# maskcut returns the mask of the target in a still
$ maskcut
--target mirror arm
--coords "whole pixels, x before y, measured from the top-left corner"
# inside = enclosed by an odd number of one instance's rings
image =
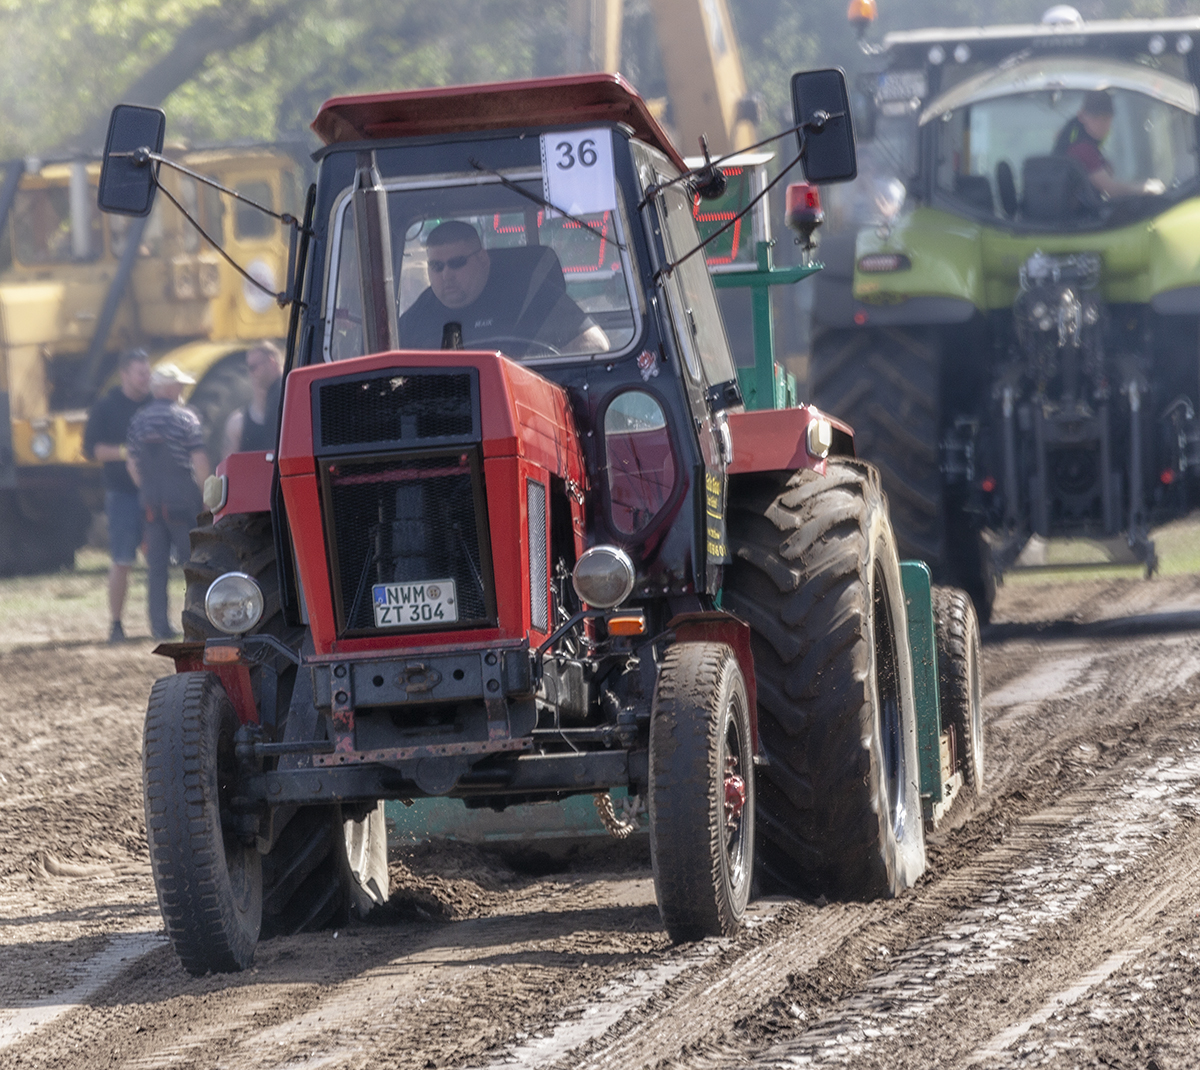
[[[255,287],[273,298],[280,307],[285,307],[291,299],[290,295],[285,291],[276,292],[272,291],[242,268],[200,224],[165,186],[158,184],[162,192],[207,242],[215,249],[217,253],[245,279],[252,283]]]
[[[799,127],[784,133],[799,133],[801,144],[801,150],[793,160],[781,169],[780,173],[767,184],[762,191],[752,198],[744,208],[695,247],[673,262],[660,269],[654,276],[656,283],[660,276],[667,276],[678,266],[706,247],[712,241],[731,228],[751,211],[758,202],[768,195],[772,188],[778,184],[802,159],[805,149],[803,128]]]
[[[109,155],[114,158],[128,157],[141,167],[151,162],[163,165],[247,204],[268,215],[298,230],[303,224],[290,213],[278,213],[205,175],[195,171],[159,153],[154,152],[146,146],[126,152],[114,152]],[[162,188],[155,177],[155,183]]]

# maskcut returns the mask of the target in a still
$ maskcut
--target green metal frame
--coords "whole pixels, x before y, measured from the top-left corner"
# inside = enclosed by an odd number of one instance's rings
[[[773,241],[759,241],[756,245],[757,269],[747,271],[730,271],[710,274],[717,289],[746,288],[751,290],[755,366],[738,368],[739,384],[746,410],[794,408],[798,403],[795,378],[774,360],[775,345],[773,316],[770,299],[770,286],[793,284],[822,269],[822,264],[814,263],[788,268],[776,268],[773,263]]]
[[[906,603],[909,641],[912,661],[914,692],[917,711],[917,730],[921,797],[930,805],[941,803],[944,797],[941,769],[940,737],[942,732],[934,617],[932,603],[932,583],[930,569],[923,561],[902,561],[901,574]]]
[[[478,845],[497,844],[512,845],[548,841],[574,841],[609,836],[597,816],[592,795],[578,795],[560,801],[513,805],[498,813],[489,809],[468,809],[461,799],[439,797],[414,800],[411,804],[389,800],[385,805],[389,843],[393,845],[413,845],[429,839],[452,840]],[[634,835],[648,833],[647,815],[643,811],[639,819],[640,828]],[[611,793],[615,801],[628,796],[627,788],[614,788]]]

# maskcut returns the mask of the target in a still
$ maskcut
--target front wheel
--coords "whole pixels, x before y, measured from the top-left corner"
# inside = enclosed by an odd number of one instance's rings
[[[208,672],[188,672],[158,680],[152,688],[145,724],[143,752],[143,781],[146,824],[155,886],[167,933],[185,969],[193,975],[243,970],[251,964],[259,937],[262,913],[262,860],[254,845],[246,845],[238,838],[232,802],[236,792],[235,734],[239,723],[218,678]]]
[[[754,773],[747,691],[737,659],[728,645],[685,641],[670,647],[661,666],[653,702],[650,735],[649,813],[652,862],[658,903],[664,924],[674,942],[732,934],[740,924],[750,895],[754,845]]]

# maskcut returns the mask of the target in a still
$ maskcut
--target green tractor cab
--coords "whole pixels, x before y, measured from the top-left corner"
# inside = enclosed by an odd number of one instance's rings
[[[860,107],[870,115],[860,188],[830,211],[841,231],[827,246],[835,270],[818,282],[811,384],[814,402],[854,424],[862,453],[882,468],[903,550],[930,561],[937,579],[967,587],[986,617],[998,577],[1015,564],[1031,536],[1078,535],[1107,541],[1117,561],[1157,567],[1149,526],[1194,504],[1200,436],[1194,409],[1200,397],[1200,169],[1197,154],[1200,18],[1085,22],[1055,8],[1041,25],[925,30],[887,35],[871,59],[878,69],[860,82]]]

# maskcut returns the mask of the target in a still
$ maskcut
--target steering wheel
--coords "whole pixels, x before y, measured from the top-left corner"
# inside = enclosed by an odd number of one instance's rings
[[[493,343],[497,343],[496,348],[504,348],[498,343],[511,342],[516,342],[525,347],[534,347],[547,351],[550,355],[563,356],[561,351],[549,343],[543,341],[508,335],[496,335],[472,341],[468,343],[464,342],[464,348],[481,349],[493,348]],[[534,355],[525,352],[525,356]]]

